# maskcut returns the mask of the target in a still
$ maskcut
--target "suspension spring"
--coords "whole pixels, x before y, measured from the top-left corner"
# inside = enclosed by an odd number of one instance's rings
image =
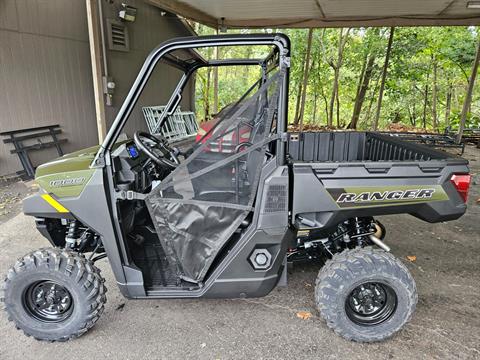
[[[368,229],[365,229],[364,219],[361,219],[357,217],[354,218],[355,232],[357,233],[351,238],[355,238],[357,241],[357,246],[363,246],[365,240],[365,236],[369,234],[367,230]]]
[[[68,248],[73,249],[75,246],[78,238],[79,238],[81,234],[80,223],[76,220],[74,220],[70,222],[65,240],[66,242],[66,248]]]

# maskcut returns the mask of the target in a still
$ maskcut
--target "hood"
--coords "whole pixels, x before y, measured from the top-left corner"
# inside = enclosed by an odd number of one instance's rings
[[[52,193],[58,197],[73,196],[78,196],[82,191],[90,179],[95,170],[89,167],[101,145],[97,145],[91,147],[67,154],[37,167],[35,176],[35,180],[42,189],[48,193]]]
[[[73,171],[84,170],[88,169],[100,147],[100,145],[96,145],[88,148],[76,151],[50,161],[41,165],[37,167],[35,177],[36,179],[43,176],[57,173]]]

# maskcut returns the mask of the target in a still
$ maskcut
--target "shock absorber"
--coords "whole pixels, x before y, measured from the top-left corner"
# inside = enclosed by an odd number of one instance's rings
[[[67,234],[65,238],[65,243],[66,241],[65,247],[69,249],[73,249],[75,247],[77,240],[80,236],[81,231],[80,227],[80,223],[76,220],[74,220],[69,223]]]
[[[363,238],[362,234],[365,233],[365,228],[364,230],[363,225],[358,217],[355,217],[354,222],[355,230],[356,234],[357,245],[361,247],[362,245],[363,247]]]

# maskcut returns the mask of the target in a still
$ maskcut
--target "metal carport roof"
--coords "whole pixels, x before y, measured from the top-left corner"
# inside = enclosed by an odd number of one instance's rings
[[[344,27],[367,26],[410,26],[451,25],[480,25],[480,1],[458,0],[147,0],[151,3],[164,9],[178,14],[186,18],[215,27],[225,26],[229,28],[250,27]]]

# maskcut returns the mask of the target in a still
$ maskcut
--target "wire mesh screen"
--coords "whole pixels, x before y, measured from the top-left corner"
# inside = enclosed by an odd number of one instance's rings
[[[161,242],[169,261],[183,280],[197,283],[202,281],[215,257],[252,209],[262,166],[268,157],[267,150],[269,143],[278,138],[272,130],[275,126],[281,82],[284,74],[279,72],[272,76],[253,94],[249,93],[231,108],[199,142],[195,151],[146,197],[146,202]],[[212,151],[219,142],[228,142],[230,151],[226,152]]]

